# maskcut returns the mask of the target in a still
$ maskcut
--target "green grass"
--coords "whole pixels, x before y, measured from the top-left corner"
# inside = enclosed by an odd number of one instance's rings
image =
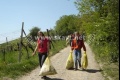
[[[119,80],[119,63],[107,63],[103,65],[103,69],[105,75],[106,72],[108,74],[104,77],[108,78],[109,77],[114,80]]]
[[[38,60],[37,56],[33,57],[28,58],[30,59],[25,58],[27,57],[25,51],[26,50],[21,51],[23,52],[22,59],[21,57],[21,62],[18,61],[18,51],[8,52],[5,54],[5,60],[4,62],[1,58],[0,63],[0,78],[4,77],[15,78],[18,76],[30,71],[31,70],[35,68],[37,65],[38,67]],[[2,53],[0,56],[2,59],[2,55],[1,57]],[[30,55],[33,53],[31,52],[30,51],[31,54]]]
[[[37,55],[33,56],[31,56],[32,54],[32,52],[29,48],[29,53],[30,57],[28,60],[26,52],[24,48],[22,48],[22,55],[21,62],[18,61],[19,52],[17,51],[13,51],[9,52],[9,51],[5,53],[5,61],[3,61],[3,55],[0,51],[0,79],[2,80],[3,77],[11,78],[14,79],[18,77],[19,76],[23,75],[28,72],[29,72],[34,69],[38,66],[39,66],[38,57]],[[65,42],[66,41],[61,40],[59,41],[54,41],[56,42],[52,44],[54,44],[54,48],[52,47],[50,51],[51,55],[50,53],[50,56],[56,55],[55,54],[65,47],[66,47]]]
[[[95,55],[95,58],[97,62],[101,65],[102,65],[101,68],[103,70],[102,73],[105,77],[105,80],[109,80],[109,78],[113,80],[119,80],[119,62],[111,62],[108,56],[111,56],[109,55],[103,54],[106,52],[102,52],[105,51],[107,52],[105,53],[108,53],[106,48],[104,47],[106,46],[99,47],[101,46],[97,47],[91,44],[90,46],[92,49]],[[101,50],[99,49],[104,49],[102,50],[104,51]]]
[[[66,47],[66,42],[62,40],[60,41],[61,40],[57,41],[56,41],[53,43],[54,47],[55,48],[51,47],[51,49],[50,53],[53,53],[49,55],[52,56],[59,52],[59,51],[65,47]]]

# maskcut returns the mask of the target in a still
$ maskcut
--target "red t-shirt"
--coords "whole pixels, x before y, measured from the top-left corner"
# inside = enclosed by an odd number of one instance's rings
[[[72,41],[71,47],[73,51],[73,49],[81,49],[83,46],[84,51],[86,51],[86,48],[84,44],[83,38],[80,36],[79,35],[78,40],[75,39],[75,37]]]
[[[50,41],[48,39],[44,37],[43,39],[39,39],[37,40],[38,46],[38,52],[42,53],[46,53],[48,51],[47,47],[47,43]]]

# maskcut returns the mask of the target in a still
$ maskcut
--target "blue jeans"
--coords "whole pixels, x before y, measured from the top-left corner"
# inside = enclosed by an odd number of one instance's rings
[[[46,53],[42,53],[38,52],[39,62],[40,68],[41,68],[44,62],[47,57],[47,51]]]
[[[81,66],[81,50],[74,50],[74,61],[75,69],[78,69],[78,63],[80,68]]]

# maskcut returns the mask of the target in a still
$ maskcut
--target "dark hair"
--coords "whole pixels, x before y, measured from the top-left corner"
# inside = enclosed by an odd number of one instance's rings
[[[39,33],[43,34],[41,35],[44,36],[44,33],[40,31],[38,31],[38,35]]]

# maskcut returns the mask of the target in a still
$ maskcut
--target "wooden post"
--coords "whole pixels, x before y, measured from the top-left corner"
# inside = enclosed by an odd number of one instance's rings
[[[7,52],[9,50],[8,45],[8,40],[6,36],[6,40],[7,48]]]
[[[19,48],[19,58],[18,58],[20,63],[21,60],[21,56],[22,50],[21,52],[22,46],[22,42],[23,32],[24,22],[22,22],[22,26],[20,39]]]
[[[5,63],[5,49],[4,47],[2,51],[3,55],[3,60]]]
[[[48,38],[50,38],[49,42],[50,44],[50,50],[52,45],[53,49],[54,47],[54,46],[52,42],[51,37],[49,33],[49,30],[47,28],[47,32]]]
[[[6,36],[6,42],[8,46],[8,40]]]

